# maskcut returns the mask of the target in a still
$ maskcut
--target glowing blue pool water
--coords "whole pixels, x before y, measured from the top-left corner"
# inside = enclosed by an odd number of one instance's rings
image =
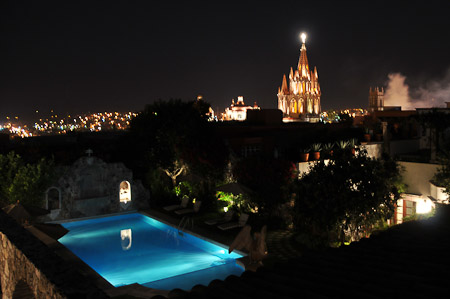
[[[177,229],[146,216],[137,213],[65,223],[61,224],[70,231],[58,241],[64,245],[109,282],[116,287],[136,283],[152,288],[169,290],[179,288],[188,290],[197,284],[206,284],[215,279],[223,279],[232,274],[239,276],[245,269],[235,263],[237,259],[243,256],[234,252],[229,255],[227,249],[185,233],[179,234]]]

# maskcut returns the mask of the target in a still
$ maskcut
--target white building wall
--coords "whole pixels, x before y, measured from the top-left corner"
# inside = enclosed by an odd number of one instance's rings
[[[431,197],[436,200],[440,202],[448,203],[449,196],[446,192],[445,194],[445,188],[443,187],[437,186],[432,183],[430,183],[430,187]]]
[[[383,143],[381,142],[374,142],[370,143],[365,143],[359,146],[361,148],[359,149],[364,149],[366,150],[369,157],[372,158],[378,159],[381,158],[383,151]]]
[[[430,184],[429,182],[437,171],[440,165],[436,164],[427,163],[405,162],[401,162],[400,160],[399,164],[403,169],[402,173],[403,181],[407,186],[407,193],[422,195],[426,197],[431,196]]]

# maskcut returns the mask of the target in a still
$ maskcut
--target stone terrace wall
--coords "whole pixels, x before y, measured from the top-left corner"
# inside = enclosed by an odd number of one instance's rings
[[[75,270],[65,261],[47,248],[44,244],[33,235],[0,210],[0,280],[2,299],[8,299],[13,297],[17,285],[25,282],[36,298],[53,298],[57,299],[62,298],[109,298],[90,281]]]
[[[61,294],[53,284],[48,281],[48,280],[20,250],[10,241],[6,235],[0,232],[1,244],[0,260],[2,291],[4,299],[13,298],[17,285],[24,280],[36,298],[67,298]]]

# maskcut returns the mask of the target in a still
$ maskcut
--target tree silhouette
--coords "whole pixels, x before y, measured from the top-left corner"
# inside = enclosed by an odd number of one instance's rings
[[[381,220],[392,218],[395,203],[399,197],[400,185],[399,186],[400,171],[395,161],[390,159],[378,160],[369,158],[366,152],[362,151],[354,155],[342,155],[326,163],[322,161],[316,162],[307,174],[304,174],[297,184],[295,208],[297,228],[326,244],[332,239],[344,242],[344,233],[350,234],[353,239],[357,239],[361,232],[369,232],[374,224]]]
[[[200,101],[185,102],[173,99],[168,101],[159,100],[152,104],[146,106],[143,112],[133,119],[130,126],[130,134],[134,157],[141,157],[136,162],[143,172],[149,169],[159,168],[171,178],[174,188],[177,177],[187,170],[209,178],[215,178],[222,175],[228,154],[226,148],[216,134],[214,125],[208,122],[204,114],[210,106],[206,103],[197,103]]]
[[[436,108],[429,112],[417,114],[416,118],[419,123],[426,128],[430,129],[430,143],[431,141],[430,147],[432,148],[431,159],[436,161],[436,152],[442,151],[440,144],[440,140],[441,136],[445,129],[450,128],[450,114],[438,111]]]
[[[10,152],[6,155],[0,155],[0,203],[4,204],[11,203],[15,203],[19,200],[23,205],[34,206],[41,206],[43,201],[45,191],[50,185],[51,181],[54,177],[54,170],[53,161],[43,158],[34,163],[25,163],[21,157],[13,152]]]

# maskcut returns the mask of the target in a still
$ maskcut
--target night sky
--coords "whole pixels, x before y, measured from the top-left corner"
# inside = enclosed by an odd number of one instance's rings
[[[18,115],[22,119],[29,119],[37,109],[42,113],[54,109],[58,114],[109,111],[137,111],[157,99],[179,98],[192,101],[200,93],[216,109],[222,110],[241,94],[249,105],[256,101],[263,108],[277,108],[277,89],[281,84],[282,76],[297,64],[301,45],[299,34],[306,31],[308,37],[306,43],[310,68],[317,66],[322,92],[322,109],[356,107],[367,108],[369,86],[385,85],[390,73],[402,73],[412,89],[424,86],[424,82],[444,78],[450,66],[450,22],[448,1],[412,1],[404,2],[384,1],[254,1],[250,3],[226,1],[211,1],[207,3],[187,1],[182,4],[170,1],[105,1],[100,2],[64,1],[5,1],[0,2],[0,122],[6,117]]]

